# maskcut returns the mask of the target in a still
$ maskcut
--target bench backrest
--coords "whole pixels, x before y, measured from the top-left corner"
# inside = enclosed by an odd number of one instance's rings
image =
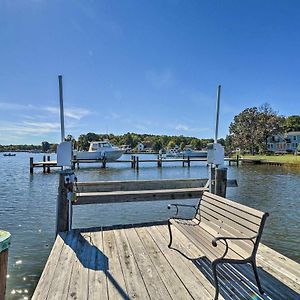
[[[245,237],[251,237],[257,235],[253,242],[249,241],[238,241],[239,246],[248,252],[256,252],[259,243],[266,218],[268,214],[238,203],[216,195],[208,192],[204,192],[200,201],[199,204],[196,216],[202,223],[222,236]]]

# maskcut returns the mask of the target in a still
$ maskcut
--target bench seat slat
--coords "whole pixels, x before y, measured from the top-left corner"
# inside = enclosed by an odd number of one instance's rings
[[[201,223],[202,225],[201,226],[205,228],[208,227],[212,229],[218,236],[230,236],[234,237],[239,236],[244,236],[240,232],[232,228],[228,231],[226,229],[223,222],[223,227],[221,227],[214,223],[204,218],[203,217]],[[253,250],[253,243],[250,241],[248,241],[236,240],[235,243],[236,244],[244,251],[249,254],[251,254]],[[234,230],[235,234],[233,232]]]
[[[217,225],[219,225],[221,222],[221,226],[225,226],[222,224],[226,224],[229,228],[228,229],[229,232],[231,227],[232,228],[233,228],[241,233],[241,234],[249,237],[255,235],[256,233],[256,231],[250,229],[234,222],[234,221],[226,219],[227,218],[223,216],[213,211],[212,211],[205,207],[202,207],[201,213],[201,217],[209,220]]]
[[[220,202],[208,197],[203,197],[201,200],[200,206],[202,204],[208,203],[223,210],[231,213],[237,216],[242,219],[257,225],[260,226],[261,218],[254,216],[253,215],[248,213],[243,210],[238,209],[229,205],[225,202]]]
[[[222,256],[225,250],[225,245],[223,241],[219,241],[218,246],[213,248],[212,241],[218,234],[212,230],[207,227],[200,226],[192,220],[188,223],[184,222],[184,223],[176,221],[171,223],[186,236],[211,260],[213,260]],[[246,252],[235,243],[228,240],[229,249],[226,257],[231,259],[235,259],[239,260],[247,258],[250,255]]]
[[[201,210],[206,210],[206,212],[212,212],[217,219],[221,219],[224,223],[229,225],[233,227],[237,227],[243,232],[241,229],[244,227],[254,232],[255,233],[257,233],[259,229],[259,226],[241,218],[230,212],[223,210],[222,209],[211,204],[206,202],[207,203],[201,203],[200,208],[200,212],[201,214]]]

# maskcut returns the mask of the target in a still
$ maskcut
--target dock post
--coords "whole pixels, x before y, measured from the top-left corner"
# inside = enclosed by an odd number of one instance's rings
[[[67,197],[67,189],[65,185],[65,174],[62,172],[60,172],[59,179],[59,183],[57,201],[57,206],[56,227],[56,236],[59,232],[64,231],[68,231],[69,219],[69,205]]]
[[[136,166],[136,156],[133,156],[133,161],[132,163],[133,165],[134,170]]]
[[[48,165],[47,168],[47,173],[50,173],[50,165]],[[47,161],[50,162],[50,156],[47,156]]]
[[[216,168],[215,171],[215,194],[220,196],[222,197],[226,197],[227,176],[227,168]]]
[[[209,192],[211,193],[215,193],[215,167],[211,164],[207,165],[209,166]]]
[[[34,170],[33,163],[33,157],[30,157],[30,174],[33,174],[33,168]]]
[[[102,160],[102,168],[106,168],[106,157],[104,156]]]
[[[75,166],[76,162],[75,164],[76,159],[76,155],[74,155],[72,161],[72,168],[70,169],[75,170]]]
[[[136,160],[136,169],[138,172],[139,168],[139,158],[137,155]]]
[[[46,173],[46,169],[45,164],[46,160],[46,156],[44,154],[43,159],[43,173]]]
[[[131,155],[131,168],[134,168],[134,164],[133,161],[134,163],[133,156],[134,155]]]
[[[162,167],[162,160],[160,156],[158,154],[157,159],[157,167],[160,168]]]
[[[185,167],[185,158],[183,154],[182,167]]]
[[[6,284],[7,275],[8,257],[8,249],[10,244],[10,240],[11,236],[9,232],[0,230],[0,300],[4,300],[5,298]]]
[[[237,154],[236,158],[236,162],[237,168],[239,165],[239,159],[240,159],[238,154]]]
[[[190,156],[188,156],[188,167],[190,167]]]

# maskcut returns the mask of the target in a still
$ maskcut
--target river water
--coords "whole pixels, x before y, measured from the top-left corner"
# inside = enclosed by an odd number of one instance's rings
[[[29,157],[33,155],[35,161],[42,160],[42,154],[17,153],[16,157],[5,157],[0,154],[0,229],[9,231],[12,235],[12,242],[9,254],[9,266],[7,284],[7,299],[30,299],[46,261],[54,241],[55,235],[55,228],[56,200],[58,181],[58,172],[52,170],[50,174],[44,174],[38,169],[34,170],[34,175],[29,175]],[[300,168],[290,168],[274,166],[256,165],[243,165],[238,168],[234,166],[228,167],[228,178],[238,180],[238,188],[228,188],[227,197],[241,203],[270,213],[263,235],[263,243],[300,263],[300,183]],[[167,204],[171,201],[158,201],[154,202],[90,205],[75,207],[73,217],[73,228],[84,227],[165,220],[170,216],[171,212],[167,208]],[[191,168],[183,168],[180,163],[169,163],[162,168],[157,168],[155,164],[149,164],[141,165],[138,173],[130,168],[129,164],[110,164],[107,169],[93,168],[89,165],[83,166],[76,172],[79,181],[149,179],[174,178],[208,178],[208,169],[204,163],[193,163]],[[195,203],[193,199],[184,202]],[[123,155],[123,159],[129,158]]]

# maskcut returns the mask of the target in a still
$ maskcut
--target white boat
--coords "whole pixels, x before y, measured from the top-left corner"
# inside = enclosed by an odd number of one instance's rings
[[[172,149],[168,149],[166,152],[166,157],[178,157],[182,156],[182,155],[179,150],[178,148],[170,148]]]
[[[89,150],[87,151],[79,151],[75,150],[74,149],[73,154],[76,159],[85,159],[100,160],[104,159],[108,162],[110,161],[114,161],[120,158],[125,151],[113,145],[108,141],[92,141],[94,142],[90,142]]]
[[[185,157],[207,157],[207,151],[203,150],[194,150],[190,148],[186,148],[183,152],[180,153]]]

